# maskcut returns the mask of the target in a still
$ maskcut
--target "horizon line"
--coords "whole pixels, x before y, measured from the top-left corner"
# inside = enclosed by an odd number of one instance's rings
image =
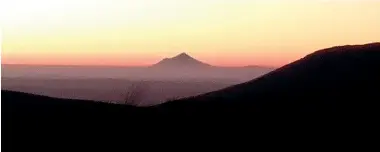
[[[68,67],[72,66],[73,67],[118,67],[123,68],[121,67],[130,68],[145,68],[154,67],[155,64],[143,65],[119,65],[111,64],[113,65],[97,64],[33,64],[15,63],[1,63],[2,67],[3,65],[10,66],[47,66]],[[228,68],[239,68],[252,67],[256,67],[273,68],[277,68],[282,66],[259,65],[254,65],[236,66],[228,66],[214,65],[210,65],[211,67]]]

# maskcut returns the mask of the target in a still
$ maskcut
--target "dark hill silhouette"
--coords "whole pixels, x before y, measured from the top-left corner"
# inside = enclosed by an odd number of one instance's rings
[[[347,112],[351,113],[362,112],[374,107],[378,108],[376,101],[379,101],[378,91],[377,87],[380,86],[380,43],[374,43],[363,45],[351,45],[335,47],[321,50],[311,54],[301,59],[267,74],[254,80],[218,91],[195,97],[173,102],[166,103],[161,106],[169,110],[165,112],[193,114],[199,114],[201,115],[211,113],[210,110],[218,114],[227,111],[235,112],[244,114],[260,112],[273,113],[315,112],[319,113],[330,112],[338,113],[343,112]]]
[[[126,141],[136,142],[141,133],[135,131],[145,129],[145,133],[158,128],[159,123],[153,121],[155,116],[146,109],[132,106],[111,104],[99,102],[80,100],[61,99],[10,91],[6,91],[2,90],[2,146],[2,151],[23,151],[27,150],[48,151],[59,151],[76,150],[83,148],[82,150],[109,151],[117,145],[126,145]],[[154,128],[149,128],[149,126],[157,126]],[[119,139],[114,137],[119,135]],[[103,145],[105,149],[100,149]],[[150,117],[143,117],[145,115]],[[122,134],[127,132],[129,134]]]
[[[209,67],[210,65],[197,60],[185,53],[183,53],[171,58],[166,58],[157,63],[158,64],[153,65],[153,67],[157,67],[172,68],[196,68],[205,67]]]

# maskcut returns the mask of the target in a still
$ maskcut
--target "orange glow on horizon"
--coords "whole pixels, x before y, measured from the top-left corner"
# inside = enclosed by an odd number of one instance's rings
[[[15,0],[7,2],[0,8],[2,16],[2,64],[79,65],[145,66],[153,64],[167,57],[172,57],[182,52],[186,52],[193,57],[209,64],[223,66],[242,66],[253,65],[280,66],[289,63],[317,50],[338,45],[372,43],[380,40],[380,0],[228,0],[82,0]]]

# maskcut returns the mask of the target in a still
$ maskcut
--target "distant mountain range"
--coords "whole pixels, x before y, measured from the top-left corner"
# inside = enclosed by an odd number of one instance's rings
[[[2,65],[2,76],[9,78],[53,78],[62,79],[95,78],[113,78],[118,79],[141,80],[192,80],[196,79],[207,80],[224,79],[242,82],[247,81],[251,79],[265,74],[275,69],[274,67],[257,66],[235,67],[222,67],[209,65],[194,58],[185,53],[183,53],[171,58],[166,58],[153,65],[145,67],[128,67],[94,66],[47,66],[25,65]]]

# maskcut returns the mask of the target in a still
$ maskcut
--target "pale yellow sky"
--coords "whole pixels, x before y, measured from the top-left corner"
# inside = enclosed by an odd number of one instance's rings
[[[182,52],[186,52],[195,57],[210,64],[228,66],[260,65],[281,66],[319,49],[337,45],[352,44],[359,44],[380,41],[380,0],[374,0],[32,0],[12,0],[1,5],[3,38],[2,55],[2,63],[17,64],[65,64],[106,65],[145,65],[152,64],[165,57],[170,57]]]

